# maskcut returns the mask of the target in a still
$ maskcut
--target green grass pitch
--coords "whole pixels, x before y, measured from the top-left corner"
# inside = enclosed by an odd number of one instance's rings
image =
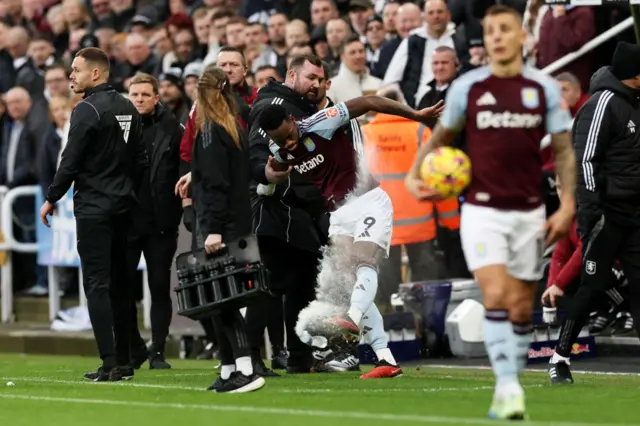
[[[212,362],[172,360],[173,370],[152,371],[145,365],[130,382],[114,383],[92,383],[82,379],[82,374],[97,367],[97,359],[73,357],[0,355],[0,426],[97,426],[154,425],[188,426],[195,425],[228,426],[337,426],[483,425],[501,423],[485,419],[493,391],[493,377],[490,371],[425,367],[405,369],[405,376],[396,379],[360,380],[358,373],[343,373],[296,375],[268,379],[265,387],[256,393],[237,395],[220,395],[205,391],[217,374]],[[577,385],[551,388],[544,373],[528,372],[524,377],[530,421],[520,424],[566,426],[640,424],[640,376],[575,374]],[[4,385],[11,380],[16,386]]]

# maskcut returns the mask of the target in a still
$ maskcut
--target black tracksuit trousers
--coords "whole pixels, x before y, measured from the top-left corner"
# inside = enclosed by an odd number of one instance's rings
[[[77,247],[81,262],[84,289],[88,304],[88,310],[100,356],[106,368],[128,365],[130,361],[130,337],[129,326],[133,299],[126,275],[126,254],[129,213],[107,216],[77,217],[76,222],[78,243]]]
[[[271,289],[276,297],[272,298],[265,297],[262,301],[248,307],[246,316],[249,337],[253,356],[259,357],[261,344],[265,327],[270,323],[275,327],[277,322],[282,323],[282,318],[276,309],[282,305],[282,296],[284,296],[284,321],[287,339],[287,347],[289,354],[288,365],[302,368],[311,366],[312,360],[312,348],[300,341],[295,332],[295,327],[300,311],[315,299],[316,278],[318,273],[319,253],[314,253],[296,248],[277,238],[259,237],[260,250],[262,261],[269,271],[269,278]]]
[[[137,267],[139,263],[141,254],[144,254],[147,268],[149,287],[151,298],[151,322],[152,340],[154,351],[164,353],[165,342],[168,336],[172,315],[171,286],[171,269],[173,260],[177,247],[177,233],[155,231],[139,235],[129,235],[127,249],[127,275],[130,285],[137,282]],[[131,336],[133,346],[142,341],[138,327],[135,302],[132,307]]]
[[[592,307],[599,297],[603,295],[611,285],[614,276],[611,272],[614,263],[617,258],[629,283],[630,297],[630,310],[636,330],[640,334],[640,227],[636,228],[622,227],[608,222],[602,217],[589,233],[583,236],[583,257],[580,287],[575,295],[570,299],[566,319],[562,326],[558,345],[556,351],[560,356],[570,357],[572,346],[586,322]]]

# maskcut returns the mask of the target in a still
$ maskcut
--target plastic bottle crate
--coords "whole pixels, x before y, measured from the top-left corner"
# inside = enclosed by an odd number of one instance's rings
[[[239,309],[252,303],[256,296],[263,294],[270,294],[267,271],[260,259],[257,243],[255,236],[249,236],[229,243],[226,247],[211,255],[202,250],[180,254],[176,260],[176,266],[178,277],[178,285],[175,289],[178,301],[178,314],[195,320],[213,316],[217,311],[232,309]]]

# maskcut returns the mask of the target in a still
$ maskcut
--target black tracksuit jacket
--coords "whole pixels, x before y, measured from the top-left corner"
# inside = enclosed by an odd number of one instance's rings
[[[615,78],[608,67],[603,67],[592,76],[590,91],[593,95],[582,107],[575,117],[572,131],[577,165],[577,215],[580,234],[588,233],[603,215],[608,221],[621,226],[640,227],[640,126],[640,92],[625,85]]]
[[[294,170],[287,182],[277,185],[276,192],[271,196],[256,196],[257,183],[268,185],[264,172],[270,153],[268,145],[269,139],[265,132],[260,129],[258,118],[262,110],[270,104],[277,102],[297,119],[307,117],[317,112],[317,107],[288,87],[273,80],[259,90],[258,95],[249,115],[249,136],[251,175],[253,179],[251,189],[254,218],[254,231],[259,237],[264,236],[277,238],[299,249],[316,252],[326,243],[328,234],[328,216],[321,193],[315,186]]]
[[[107,84],[102,84],[86,91],[83,99],[73,110],[70,121],[70,128],[66,146],[62,154],[61,162],[46,197],[49,202],[56,203],[74,183],[74,212],[76,217],[112,215],[129,211],[136,202],[135,189],[143,166],[148,161],[142,140],[142,127],[140,117],[133,104]]]
[[[212,122],[204,124],[210,128],[209,132],[199,131],[193,146],[193,154],[191,163],[193,196],[197,219],[202,233],[204,237],[211,234],[221,234],[223,242],[237,239],[251,234],[252,216],[249,189],[250,176],[248,152],[245,133],[239,126],[240,147],[236,146],[232,138],[222,126]]]

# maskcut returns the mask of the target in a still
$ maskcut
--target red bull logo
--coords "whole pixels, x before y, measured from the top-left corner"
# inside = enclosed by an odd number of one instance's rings
[[[582,344],[576,343],[572,345],[571,354],[573,355],[577,355],[583,353],[587,353],[591,352],[590,345],[588,344]]]
[[[531,348],[529,349],[528,354],[528,358],[530,359],[549,358],[553,355],[554,351],[554,349],[550,347],[543,347],[538,350]]]

